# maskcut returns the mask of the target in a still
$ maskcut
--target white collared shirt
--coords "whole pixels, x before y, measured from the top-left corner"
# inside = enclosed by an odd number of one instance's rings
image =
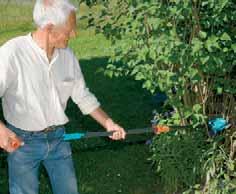
[[[38,46],[29,33],[28,35],[15,38],[4,44],[0,49],[0,97],[2,97],[2,103],[4,116],[7,121],[17,127],[29,131],[39,131],[44,129],[49,126],[64,124],[68,122],[68,118],[65,113],[66,104],[70,96],[84,114],[88,114],[100,106],[100,105],[96,98],[89,90],[86,86],[79,64],[74,54],[69,48],[63,49],[55,49],[51,62],[49,62],[45,51]]]

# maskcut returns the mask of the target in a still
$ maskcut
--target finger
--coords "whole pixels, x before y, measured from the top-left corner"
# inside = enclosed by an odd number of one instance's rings
[[[116,136],[115,138],[115,132],[113,132],[113,134],[109,136],[110,139],[115,140]]]
[[[8,133],[9,138],[13,138],[11,139],[17,138],[17,136],[13,131],[9,130]]]
[[[8,140],[9,139],[5,140],[4,141],[1,146],[1,148],[7,152],[12,152],[13,150],[9,145]]]
[[[115,125],[116,137],[117,139],[121,139],[123,136],[122,132],[122,128],[118,125]]]
[[[24,141],[23,143],[22,140],[19,138],[15,136],[16,137],[12,137],[8,138],[8,144],[6,148],[5,146],[5,150],[8,152],[12,152],[16,150],[21,146],[24,145]]]
[[[122,131],[118,131],[118,136],[117,134],[118,138],[118,139],[122,139]]]
[[[122,127],[121,129],[122,139],[125,139],[126,137],[126,133],[124,129]]]
[[[113,135],[114,136],[109,136],[109,138],[113,140],[117,140],[117,138]]]
[[[112,137],[113,140],[119,140],[120,138],[119,132],[114,132],[113,136]]]
[[[14,138],[11,138],[9,144],[10,142],[10,147],[14,148],[12,149],[18,149],[22,144],[23,146],[23,142],[21,141],[22,140],[17,137]]]
[[[120,128],[118,133],[119,137],[117,138],[121,139],[125,139],[125,133],[123,129],[121,128]]]
[[[4,148],[4,150],[8,152],[9,153],[11,153],[15,151],[16,149],[13,148],[9,146],[9,147]]]
[[[8,139],[4,139],[1,144],[1,148],[5,149],[8,145]]]
[[[117,132],[115,128],[115,126],[114,124],[111,128],[110,126],[110,131],[114,131],[113,132],[111,136],[108,136],[113,140],[117,139],[116,138],[116,134]]]
[[[125,139],[126,133],[124,129],[118,125],[117,126],[117,130],[119,133],[119,138],[121,139]]]

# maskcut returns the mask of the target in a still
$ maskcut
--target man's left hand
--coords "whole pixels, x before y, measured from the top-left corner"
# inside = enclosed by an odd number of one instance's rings
[[[126,135],[126,133],[124,129],[120,126],[112,121],[113,120],[109,118],[108,120],[107,118],[105,125],[108,132],[110,131],[114,131],[113,135],[108,137],[110,137],[110,138],[114,140],[118,140],[125,139]]]

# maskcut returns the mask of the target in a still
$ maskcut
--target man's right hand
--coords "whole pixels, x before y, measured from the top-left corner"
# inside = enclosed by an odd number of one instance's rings
[[[8,152],[12,152],[14,151],[22,145],[22,141],[16,136],[16,134],[6,127],[1,122],[0,127],[0,148],[1,148]]]

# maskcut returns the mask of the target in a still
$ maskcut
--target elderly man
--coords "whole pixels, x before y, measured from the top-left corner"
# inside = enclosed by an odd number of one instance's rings
[[[68,47],[68,40],[76,35],[76,17],[75,13],[76,9],[68,0],[37,0],[34,9],[34,20],[37,26],[37,30],[25,36],[18,37],[11,40],[4,44],[0,49],[0,96],[2,99],[3,111],[7,124],[0,122],[0,146],[8,152],[9,180],[10,194],[37,194],[39,185],[38,178],[38,170],[41,163],[45,166],[49,176],[54,194],[78,194],[77,184],[71,154],[71,149],[69,143],[63,141],[64,128],[63,125],[69,121],[64,112],[69,96],[77,104],[83,114],[88,114],[104,127],[108,131],[115,131],[110,138],[114,140],[124,139],[126,134],[123,128],[116,124],[112,120],[100,107],[100,105],[96,98],[87,88],[78,62],[74,54]],[[12,146],[11,141],[19,138],[25,143],[17,150]]]

